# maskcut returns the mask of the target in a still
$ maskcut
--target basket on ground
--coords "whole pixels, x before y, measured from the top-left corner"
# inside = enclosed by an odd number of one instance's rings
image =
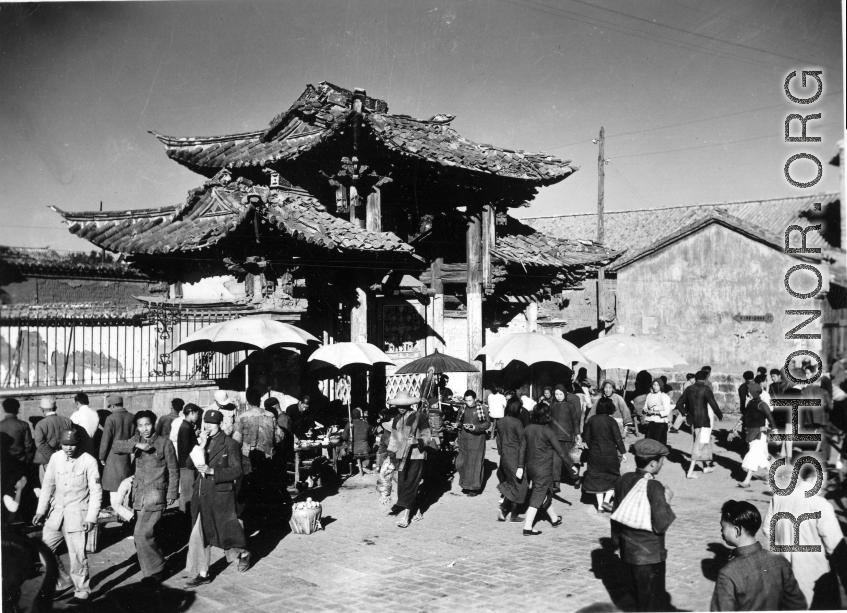
[[[292,512],[292,516],[289,523],[294,534],[311,534],[322,529],[321,521],[322,513],[322,508],[319,504],[318,506],[309,508],[299,508],[295,507]]]

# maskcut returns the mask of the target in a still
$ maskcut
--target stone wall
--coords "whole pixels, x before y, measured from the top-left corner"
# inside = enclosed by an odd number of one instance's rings
[[[713,224],[619,270],[617,278],[618,310],[618,332],[627,334],[643,335],[663,343],[679,353],[695,368],[707,363],[717,372],[733,373],[764,366],[769,369],[780,365],[791,352],[800,349],[820,350],[821,340],[785,340],[785,333],[804,319],[798,316],[786,316],[785,309],[820,309],[820,300],[796,300],[786,292],[783,282],[784,275],[798,260],[721,225]],[[796,292],[808,292],[815,288],[815,278],[810,272],[801,271],[792,275],[792,286]],[[821,333],[821,318],[801,330],[806,334]],[[762,316],[771,315],[768,321],[738,321],[736,316]]]
[[[715,398],[722,412],[726,414],[738,414],[740,406],[737,389],[744,382],[741,373],[722,373],[713,371],[710,377]],[[654,379],[662,375],[667,376],[669,385],[674,389],[670,395],[672,400],[675,404],[681,394],[684,385],[686,381],[685,372],[680,372],[657,370],[649,370]],[[607,371],[607,376],[622,385],[627,371],[611,371]],[[630,375],[627,390],[634,390],[635,372],[630,371]],[[687,372],[694,372],[694,368]]]

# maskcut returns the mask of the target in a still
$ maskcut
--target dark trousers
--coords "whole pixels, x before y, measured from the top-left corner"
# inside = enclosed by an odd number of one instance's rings
[[[638,612],[668,611],[669,603],[665,588],[666,562],[638,565],[627,564],[630,570]]]
[[[424,466],[425,460],[421,459],[412,460],[407,458],[403,470],[398,473],[398,495],[397,506],[410,510],[414,509]]]
[[[155,527],[163,515],[163,510],[149,510],[143,509],[138,511],[134,533],[134,540],[140,567],[144,577],[151,577],[164,570],[165,564],[165,559],[162,551],[155,539],[154,533]]]
[[[646,425],[645,436],[646,438],[655,440],[659,442],[663,445],[667,445],[668,424],[665,422],[647,422]]]

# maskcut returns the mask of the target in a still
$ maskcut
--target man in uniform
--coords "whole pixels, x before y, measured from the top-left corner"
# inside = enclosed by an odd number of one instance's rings
[[[199,475],[195,482],[191,504],[193,528],[190,536],[186,570],[192,574],[196,573],[195,578],[184,584],[188,588],[195,588],[212,581],[209,571],[212,546],[224,549],[227,561],[231,562],[238,559],[237,571],[244,572],[250,568],[250,554],[243,529],[237,518],[235,500],[235,482],[242,476],[241,455],[240,445],[222,431],[223,415],[217,409],[208,409],[203,416],[205,430],[200,442],[204,449],[204,464],[196,465],[190,456],[187,463],[198,471]]]
[[[89,569],[85,547],[87,533],[95,527],[101,506],[102,493],[97,462],[91,455],[81,452],[79,436],[74,428],[61,433],[60,441],[63,452],[53,454],[46,469],[36,514],[33,519],[33,525],[38,526],[44,524],[42,540],[54,553],[64,539],[70,557],[70,577],[59,560],[59,577],[56,589],[57,596],[73,587],[75,592],[71,604],[82,604],[90,598]]]

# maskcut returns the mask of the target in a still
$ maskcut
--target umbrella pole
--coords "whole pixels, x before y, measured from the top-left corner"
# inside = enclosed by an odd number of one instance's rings
[[[628,383],[628,379],[630,371],[630,369],[627,369],[627,375],[626,373],[625,383],[622,391],[623,391],[625,395],[626,392]]]

